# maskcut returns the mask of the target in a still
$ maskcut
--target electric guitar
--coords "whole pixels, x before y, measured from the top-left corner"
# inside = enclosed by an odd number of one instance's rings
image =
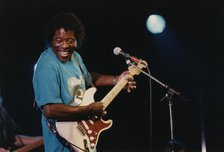
[[[56,122],[56,128],[60,136],[64,138],[71,145],[75,152],[93,152],[97,145],[100,133],[105,130],[109,129],[112,125],[112,120],[109,120],[105,121],[98,117],[93,117],[92,119],[79,121],[60,122]],[[128,81],[127,80],[123,78],[115,85],[112,89],[100,102],[102,102],[105,110],[107,107],[123,88],[124,88]],[[83,106],[88,105],[93,102],[94,102],[94,98],[93,98],[96,91],[96,87],[92,87],[85,92],[82,103],[80,104]],[[139,75],[140,71],[140,70],[145,66],[140,63],[137,63],[139,64],[133,66],[133,65],[129,66],[128,71],[129,69],[129,76],[132,77],[135,75]]]

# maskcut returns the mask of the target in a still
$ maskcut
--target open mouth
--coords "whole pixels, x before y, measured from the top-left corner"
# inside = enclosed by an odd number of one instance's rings
[[[59,51],[61,52],[57,52],[63,57],[67,57],[69,54],[69,52],[67,51]]]

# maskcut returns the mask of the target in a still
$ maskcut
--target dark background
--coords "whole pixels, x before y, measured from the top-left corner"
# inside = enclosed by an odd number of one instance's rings
[[[21,127],[25,135],[41,135],[40,112],[33,107],[33,101],[34,97],[32,85],[33,68],[44,47],[42,32],[47,21],[56,13],[62,11],[72,11],[82,20],[86,30],[86,40],[80,51],[88,70],[108,74],[119,74],[127,68],[123,57],[113,55],[113,49],[118,46],[129,53],[147,61],[152,75],[162,82],[179,91],[190,102],[186,102],[175,95],[173,101],[174,138],[182,142],[192,151],[201,151],[201,134],[205,134],[206,149],[211,152],[224,151],[224,134],[223,109],[224,103],[223,92],[224,88],[223,67],[224,20],[223,2],[219,0],[190,0],[180,1],[176,0],[166,1],[160,0],[136,1],[120,0],[108,1],[66,0],[62,1],[56,0],[35,1],[31,0],[24,1],[0,0],[0,7],[0,83],[2,95],[6,109]],[[98,145],[98,151],[150,151],[150,146],[155,151],[159,151],[170,139],[170,130],[168,102],[159,100],[166,94],[166,89],[152,80],[152,102],[150,102],[150,89],[149,80],[144,74],[135,77],[137,84],[137,89],[129,94],[123,91],[119,94],[108,108],[108,114],[104,119],[113,119],[113,127],[101,134]],[[162,15],[166,20],[167,26],[163,34],[153,35],[146,30],[146,21],[148,16],[156,13]],[[98,89],[94,99],[99,100],[109,92],[111,87],[103,87]]]

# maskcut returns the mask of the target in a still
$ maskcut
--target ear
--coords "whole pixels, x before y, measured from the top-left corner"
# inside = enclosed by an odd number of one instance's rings
[[[75,43],[74,45],[77,49],[78,43],[77,45],[77,40],[75,40]]]

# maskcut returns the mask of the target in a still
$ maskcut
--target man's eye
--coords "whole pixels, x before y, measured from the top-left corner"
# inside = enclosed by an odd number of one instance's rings
[[[56,39],[56,43],[60,43],[64,40],[59,39]]]
[[[75,45],[76,43],[76,39],[69,39],[65,40],[61,39],[55,39],[55,43],[60,44],[60,45],[64,43],[65,41],[67,45]]]
[[[66,42],[68,42],[68,44],[74,44],[75,42],[75,40],[74,39],[70,39]]]

